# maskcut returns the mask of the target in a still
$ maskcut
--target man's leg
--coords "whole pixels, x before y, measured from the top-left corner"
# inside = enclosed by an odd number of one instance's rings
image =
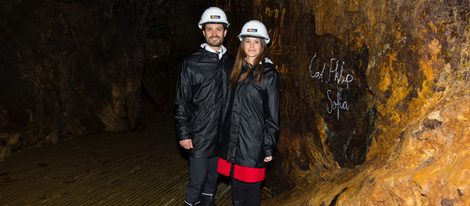
[[[190,164],[189,171],[189,181],[186,186],[185,197],[185,203],[188,205],[196,205],[200,203],[200,197],[204,187],[205,187],[205,183],[207,179],[207,175],[209,168],[209,163],[208,158],[200,158],[190,157],[189,160]]]
[[[204,189],[202,193],[202,205],[200,206],[212,206],[213,204],[214,199],[217,186],[218,174],[216,170],[217,170],[217,157],[215,156],[213,157],[208,158],[208,167],[207,180],[206,180]]]

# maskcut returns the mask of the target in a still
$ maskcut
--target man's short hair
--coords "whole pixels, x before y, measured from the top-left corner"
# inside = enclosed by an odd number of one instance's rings
[[[206,24],[220,24],[223,25],[225,31],[226,29],[227,31],[228,27],[226,24],[217,22],[218,23],[214,23],[208,22],[206,23],[205,22],[202,26],[202,30],[206,30],[205,29]]]

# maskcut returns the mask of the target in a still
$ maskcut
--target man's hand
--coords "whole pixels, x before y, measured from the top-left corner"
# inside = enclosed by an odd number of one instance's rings
[[[179,142],[180,146],[184,148],[185,149],[192,149],[193,147],[192,141],[191,139],[188,139],[184,140],[180,140]]]
[[[272,161],[273,157],[272,159],[272,156],[269,156],[264,158],[264,162],[268,162]]]

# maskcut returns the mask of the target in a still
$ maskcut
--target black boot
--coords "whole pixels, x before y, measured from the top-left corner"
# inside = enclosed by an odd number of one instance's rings
[[[244,200],[240,200],[238,201],[233,201],[233,206],[244,206]]]
[[[197,202],[192,204],[185,201],[184,202],[184,206],[200,206],[200,203],[202,202]]]
[[[213,195],[202,194],[202,197],[200,206],[213,206],[214,204],[214,202]]]
[[[253,197],[246,199],[244,202],[244,206],[260,206],[261,204],[261,198],[259,197]]]

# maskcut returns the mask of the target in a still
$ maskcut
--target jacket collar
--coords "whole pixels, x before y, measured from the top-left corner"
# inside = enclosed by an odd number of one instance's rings
[[[207,43],[204,43],[200,45],[200,47],[205,49],[205,50],[210,52],[213,53],[218,54],[219,61],[221,59],[223,55],[227,52],[227,50],[222,44],[221,47],[220,51],[216,51],[209,46],[208,47]]]
[[[270,71],[270,70],[274,69],[274,65],[271,59],[267,58],[265,58],[264,65],[264,72]],[[248,69],[247,65],[243,65],[242,67],[242,71],[246,71]],[[258,68],[258,65],[255,65],[254,71],[256,72]],[[262,64],[261,62],[258,64]]]
[[[200,48],[199,51],[200,55],[199,60],[200,62],[211,63],[216,63],[220,61],[218,55],[218,54],[210,52],[203,48]],[[225,55],[221,57],[223,60],[226,55]]]

